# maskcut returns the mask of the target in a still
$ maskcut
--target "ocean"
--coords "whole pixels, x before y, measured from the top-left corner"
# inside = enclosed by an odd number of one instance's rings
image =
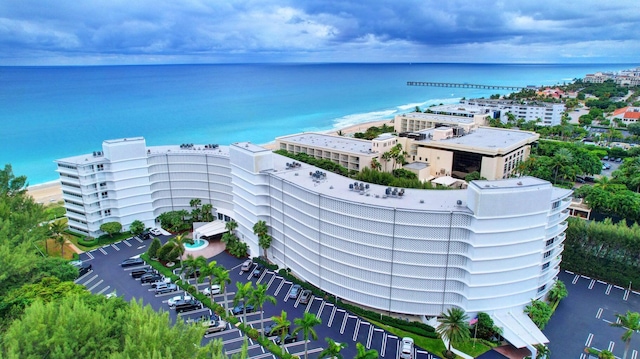
[[[61,67],[0,67],[0,167],[11,163],[15,175],[26,175],[31,185],[57,180],[55,159],[101,150],[102,140],[127,137],[144,136],[148,145],[159,145],[189,143],[214,143],[224,145],[239,141],[249,141],[259,144],[269,143],[279,136],[308,131],[327,131],[360,123],[392,118],[396,114],[408,112],[418,106],[425,107],[433,104],[458,102],[461,98],[486,97],[495,93],[505,94],[510,91],[406,86],[407,81],[423,81],[516,86],[562,84],[596,71],[617,71],[637,66],[629,64],[406,64],[243,64]]]

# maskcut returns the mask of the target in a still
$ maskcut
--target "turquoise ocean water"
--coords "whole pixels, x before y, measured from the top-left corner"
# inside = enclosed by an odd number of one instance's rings
[[[325,131],[359,123],[391,118],[396,114],[410,111],[416,106],[456,102],[461,98],[488,96],[499,91],[491,90],[463,89],[407,86],[406,81],[424,81],[523,86],[560,84],[596,71],[617,71],[637,66],[638,64],[550,65],[458,64],[232,64],[224,65],[109,66],[85,67],[0,67],[0,167],[10,162],[16,175],[27,175],[30,185],[56,180],[54,159],[100,150],[103,139],[144,136],[148,145],[191,143],[209,143],[228,144],[238,141],[249,141],[260,144],[273,141],[275,137],[305,131]]]

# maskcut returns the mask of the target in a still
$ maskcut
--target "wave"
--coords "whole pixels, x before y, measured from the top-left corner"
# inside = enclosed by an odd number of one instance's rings
[[[333,120],[334,123],[333,126],[334,129],[341,129],[359,124],[390,119],[398,112],[396,109],[389,109],[387,110],[377,111],[347,115]]]

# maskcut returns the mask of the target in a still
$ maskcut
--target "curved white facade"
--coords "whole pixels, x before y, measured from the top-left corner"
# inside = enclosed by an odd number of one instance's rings
[[[317,168],[304,164],[290,166],[291,160],[249,143],[239,143],[226,147],[206,148],[202,145],[186,148],[176,146],[146,147],[142,138],[104,142],[104,154],[78,156],[57,161],[72,227],[77,230],[86,221],[86,232],[99,233],[100,223],[118,220],[126,227],[137,218],[151,226],[158,215],[168,210],[189,209],[189,200],[198,198],[237,221],[239,237],[249,244],[252,256],[261,254],[252,227],[259,220],[267,221],[273,240],[267,256],[281,267],[290,268],[295,275],[340,298],[384,311],[417,315],[436,316],[451,307],[459,307],[470,313],[521,309],[533,299],[545,296],[558,272],[571,191],[554,188],[548,182],[529,177],[494,181],[474,181],[465,190],[402,190],[403,195],[377,185],[353,189],[354,180],[330,173],[316,174]],[[103,216],[106,209],[110,210],[110,216]],[[108,199],[99,198],[105,191]]]

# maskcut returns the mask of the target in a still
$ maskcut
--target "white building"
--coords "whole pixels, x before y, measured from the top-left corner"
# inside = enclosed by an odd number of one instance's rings
[[[362,183],[303,164],[292,164],[291,160],[251,143],[238,143],[222,148],[164,146],[147,148],[142,138],[104,141],[103,154],[79,156],[58,160],[66,207],[77,211],[69,213],[70,225],[93,231],[104,221],[120,220],[126,228],[135,218],[150,223],[164,210],[187,208],[190,199],[199,198],[238,222],[237,234],[250,246],[251,255],[261,253],[251,226],[261,219],[267,222],[273,241],[267,256],[281,267],[289,268],[300,278],[345,300],[382,311],[429,317],[436,316],[451,307],[459,307],[472,315],[481,311],[491,314],[507,339],[520,347],[549,342],[522,311],[532,299],[544,297],[558,274],[572,191],[555,188],[545,181],[529,177],[492,181],[473,181],[466,190],[432,190],[398,189]]]
[[[531,101],[522,103],[518,101],[500,99],[496,100],[490,99],[470,99],[468,100],[461,100],[461,103],[474,106],[485,107],[491,110],[494,114],[493,118],[500,118],[502,122],[506,122],[508,113],[510,113],[518,119],[523,119],[526,121],[534,121],[541,120],[540,125],[549,126],[561,125],[562,114],[565,110],[565,104],[560,103],[535,102]]]

